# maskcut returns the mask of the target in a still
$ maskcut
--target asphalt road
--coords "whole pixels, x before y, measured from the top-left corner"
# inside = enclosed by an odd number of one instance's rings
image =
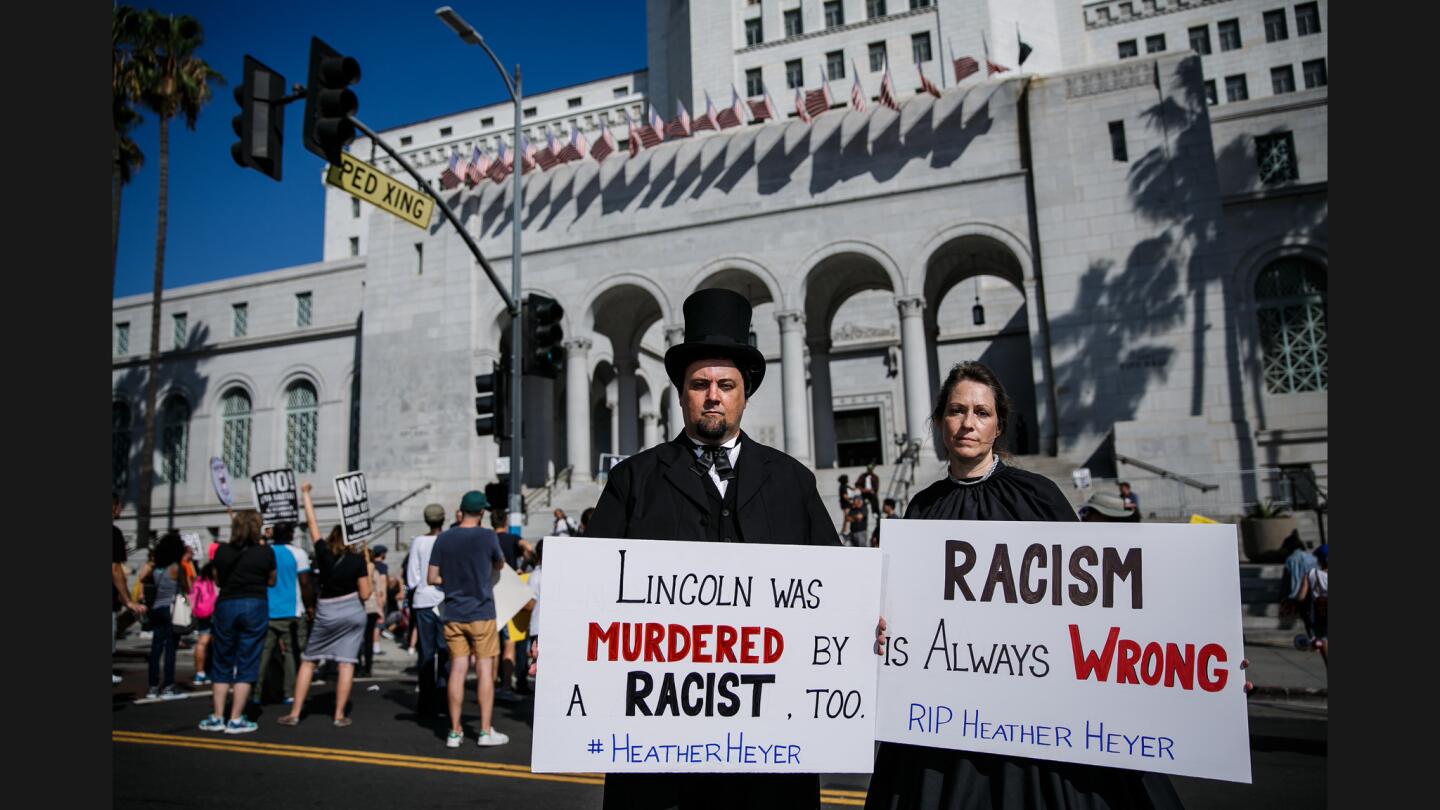
[[[121,808],[189,807],[251,810],[255,807],[402,807],[419,802],[435,808],[536,807],[600,808],[602,795],[600,776],[529,773],[531,702],[497,703],[495,725],[512,738],[506,746],[482,749],[474,743],[479,720],[472,686],[465,716],[466,744],[454,750],[443,747],[448,721],[420,722],[414,712],[414,680],[406,678],[358,682],[351,703],[352,726],[342,729],[332,727],[333,684],[317,686],[301,726],[290,728],[275,724],[286,708],[272,704],[250,712],[261,728],[252,734],[230,735],[202,732],[195,727],[209,712],[208,691],[179,700],[135,703],[144,693],[144,671],[128,666],[121,669],[127,681],[113,690],[114,807]],[[1173,781],[1188,808],[1292,808],[1326,803],[1327,725],[1324,703],[1251,703],[1252,785],[1177,777]],[[838,775],[822,778],[822,799],[827,807],[862,805],[867,775]]]

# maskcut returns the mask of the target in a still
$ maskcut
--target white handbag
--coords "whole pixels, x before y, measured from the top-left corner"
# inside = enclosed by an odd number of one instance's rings
[[[193,613],[191,604],[188,596],[182,593],[176,593],[171,608],[171,618],[172,626],[179,628],[187,627],[193,622]]]

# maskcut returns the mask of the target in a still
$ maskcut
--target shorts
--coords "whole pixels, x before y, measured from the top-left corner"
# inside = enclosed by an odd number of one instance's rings
[[[196,619],[196,627],[197,635],[204,636],[211,634],[212,622],[212,618],[210,617]]]
[[[495,619],[467,622],[446,622],[444,626],[444,635],[448,650],[453,660],[467,657],[473,654],[479,659],[499,656],[499,640]]]

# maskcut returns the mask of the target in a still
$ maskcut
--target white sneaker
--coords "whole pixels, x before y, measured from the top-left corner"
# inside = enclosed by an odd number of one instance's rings
[[[509,742],[509,736],[492,728],[489,732],[481,731],[478,737],[477,743],[479,747],[489,747],[502,745]]]
[[[463,741],[463,736],[451,730],[447,736],[446,743],[446,748],[458,748]]]
[[[123,679],[120,675],[112,673],[112,685],[117,685],[121,683]]]

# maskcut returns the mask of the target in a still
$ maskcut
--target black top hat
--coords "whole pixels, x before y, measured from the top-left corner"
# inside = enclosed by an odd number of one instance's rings
[[[748,343],[752,309],[748,300],[738,293],[723,289],[704,289],[692,294],[684,301],[685,341],[668,348],[664,359],[666,371],[675,386],[681,389],[686,368],[695,360],[720,357],[732,360],[745,378],[746,398],[754,395],[764,377],[766,364],[762,353]]]

